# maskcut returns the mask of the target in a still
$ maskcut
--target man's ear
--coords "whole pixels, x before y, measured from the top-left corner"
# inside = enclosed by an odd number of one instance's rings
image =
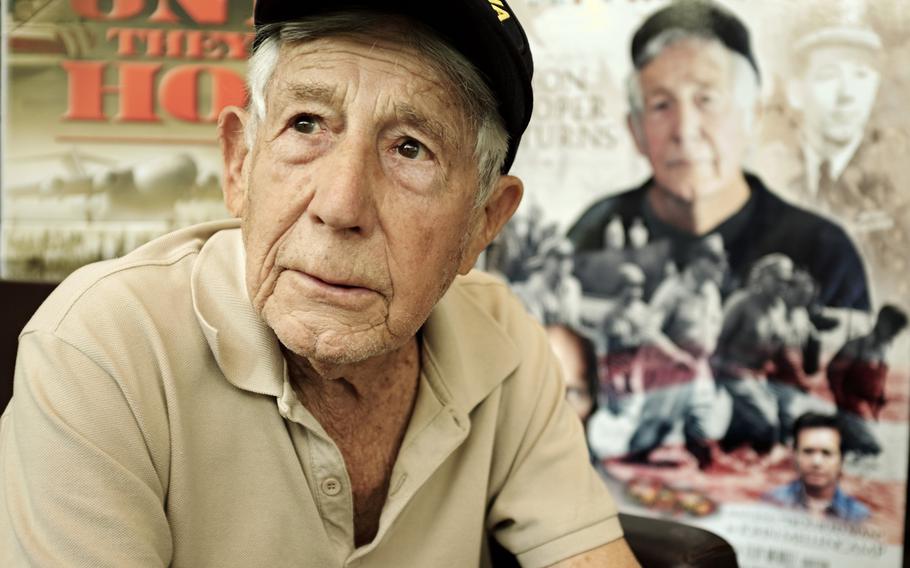
[[[646,145],[640,122],[630,112],[626,116],[626,124],[632,138],[639,153],[647,157]]]
[[[477,214],[470,239],[459,267],[459,274],[467,274],[475,264],[480,254],[493,240],[517,209],[521,201],[523,193],[523,183],[519,178],[509,175],[501,175],[490,196]]]
[[[239,107],[229,106],[223,109],[218,120],[218,131],[223,161],[223,179],[222,188],[225,205],[232,216],[238,217],[242,215],[245,201],[247,188],[245,167],[249,151],[246,142],[244,130],[248,119],[248,113]]]

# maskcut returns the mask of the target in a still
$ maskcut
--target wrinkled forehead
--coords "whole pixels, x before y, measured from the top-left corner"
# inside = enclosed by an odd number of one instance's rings
[[[339,63],[347,63],[366,73],[384,74],[389,80],[404,80],[424,95],[456,104],[458,88],[453,78],[444,71],[442,64],[419,50],[405,38],[395,33],[383,34],[381,29],[374,32],[343,33],[284,43],[280,48],[274,76],[292,79],[302,73],[312,71],[314,76],[321,72],[328,73],[336,69]]]

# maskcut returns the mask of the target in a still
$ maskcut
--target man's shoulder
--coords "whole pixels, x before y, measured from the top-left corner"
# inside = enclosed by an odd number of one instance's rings
[[[113,310],[126,314],[135,306],[126,304],[138,303],[151,310],[168,304],[181,287],[187,287],[192,269],[192,261],[207,242],[220,233],[237,228],[237,221],[229,220],[200,224],[175,231],[152,240],[123,257],[94,263],[81,267],[60,283],[36,312],[22,331],[57,331],[64,322],[82,317],[90,319],[99,315],[99,310],[106,311]]]
[[[786,254],[797,264],[806,268],[821,287],[819,299],[824,305],[869,310],[868,288],[864,263],[857,247],[844,228],[834,220],[787,202],[765,186],[758,177],[750,173],[747,177],[754,194],[754,212],[749,222],[746,243],[760,243],[753,247],[751,259],[756,260],[763,255],[775,252]]]
[[[845,230],[838,222],[819,213],[814,212],[792,203],[779,196],[774,190],[766,186],[759,180],[758,200],[757,207],[759,216],[762,222],[771,224],[789,232],[796,232],[802,235],[813,236],[821,239],[830,240],[834,239],[844,245],[854,248]]]
[[[517,321],[522,324],[527,322],[530,317],[508,283],[498,276],[479,270],[473,270],[466,275],[457,277],[454,281],[444,301],[462,313],[468,306],[490,317],[501,327],[509,327]]]
[[[425,336],[442,369],[457,367],[473,379],[474,384],[467,390],[476,391],[481,388],[487,392],[508,377],[525,376],[527,370],[541,366],[540,358],[546,351],[547,340],[540,323],[530,315],[505,281],[495,276],[476,270],[456,279],[445,296],[434,309],[424,328]]]
[[[845,493],[842,488],[838,487],[832,506],[836,515],[841,518],[848,521],[861,521],[867,518],[870,513],[868,507],[855,498]]]

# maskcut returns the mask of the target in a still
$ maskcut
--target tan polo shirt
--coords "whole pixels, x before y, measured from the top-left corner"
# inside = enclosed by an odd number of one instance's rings
[[[97,567],[460,567],[489,565],[486,535],[488,530],[526,566],[543,566],[621,537],[614,504],[588,462],[580,423],[563,400],[563,386],[541,328],[530,321],[503,284],[480,273],[457,279],[422,329],[423,365],[416,404],[393,473],[377,536],[370,544],[355,549],[351,487],[340,451],[291,390],[277,339],[251,308],[243,282],[244,264],[239,228],[231,221],[197,226],[162,237],[124,258],[82,268],[58,288],[21,333],[14,396],[0,423],[0,566]]]

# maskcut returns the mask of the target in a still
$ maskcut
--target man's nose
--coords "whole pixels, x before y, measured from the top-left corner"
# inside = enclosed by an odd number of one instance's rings
[[[677,107],[674,135],[678,143],[685,144],[700,137],[702,126],[702,118],[698,108],[693,104],[682,102]]]
[[[378,178],[377,161],[374,145],[370,144],[366,137],[354,131],[350,131],[345,133],[319,162],[319,166],[312,180],[314,195],[307,208],[308,215],[318,224],[337,230],[358,233],[368,232],[373,225],[374,217],[374,204],[373,185]]]
[[[841,72],[838,76],[835,86],[836,90],[836,99],[839,104],[846,104],[853,101],[855,97],[854,86],[845,73]]]

